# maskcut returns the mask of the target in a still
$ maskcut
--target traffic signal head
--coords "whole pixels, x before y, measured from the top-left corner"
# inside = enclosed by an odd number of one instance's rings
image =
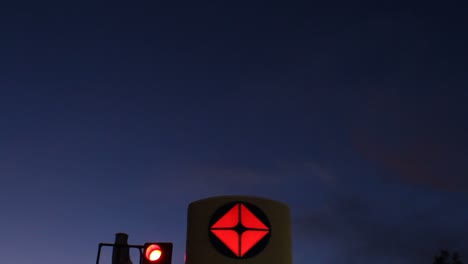
[[[171,264],[173,247],[172,243],[146,243],[144,246],[143,259],[142,264]]]

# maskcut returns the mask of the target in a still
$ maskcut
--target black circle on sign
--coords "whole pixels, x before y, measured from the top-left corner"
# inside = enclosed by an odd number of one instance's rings
[[[234,201],[226,204],[217,209],[214,213],[210,220],[208,230],[211,243],[215,247],[217,251],[225,256],[238,259],[250,258],[255,256],[262,252],[266,247],[270,239],[271,235],[271,226],[267,216],[261,209],[254,205],[250,203],[241,201]],[[232,250],[227,247],[225,243],[220,240],[217,236],[213,234],[211,227],[227,213],[234,207],[239,204],[242,204],[260,220],[264,225],[268,227],[268,233],[243,255],[238,257]],[[251,229],[242,226],[240,222],[237,226],[233,228],[226,228],[226,230],[232,230],[237,232],[239,237],[242,232]]]

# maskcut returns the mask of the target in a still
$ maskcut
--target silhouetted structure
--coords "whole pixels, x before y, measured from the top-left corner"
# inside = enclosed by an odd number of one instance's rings
[[[453,252],[451,255],[450,252],[446,250],[441,250],[440,255],[434,257],[434,261],[433,264],[463,264],[463,263],[460,256],[457,252]]]
[[[130,257],[129,251],[129,247],[114,247],[113,249],[112,260],[112,264],[132,264]],[[117,233],[115,239],[115,244],[118,245],[128,245],[128,235],[123,233]]]

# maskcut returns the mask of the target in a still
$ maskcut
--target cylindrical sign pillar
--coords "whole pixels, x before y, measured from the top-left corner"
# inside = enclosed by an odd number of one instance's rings
[[[217,196],[193,202],[189,205],[188,212],[187,240],[186,249],[186,264],[292,264],[292,249],[291,232],[290,211],[288,206],[280,202],[264,198],[247,196]]]

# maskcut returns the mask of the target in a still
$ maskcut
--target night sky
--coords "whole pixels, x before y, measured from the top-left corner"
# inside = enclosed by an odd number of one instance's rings
[[[147,241],[174,241],[174,264],[183,264],[187,208],[191,201],[216,195],[241,194],[267,197],[288,203],[292,211],[294,264],[326,263],[335,264],[417,264],[430,263],[440,249],[458,250],[468,261],[468,106],[468,4],[464,1],[415,2],[391,1],[304,1],[300,2],[272,1],[170,1],[153,0],[120,2],[46,1],[3,1],[0,5],[0,263],[73,264],[95,263],[98,242],[113,242],[115,232],[127,232],[130,244],[141,244]],[[105,249],[103,260],[109,257],[111,249]]]

